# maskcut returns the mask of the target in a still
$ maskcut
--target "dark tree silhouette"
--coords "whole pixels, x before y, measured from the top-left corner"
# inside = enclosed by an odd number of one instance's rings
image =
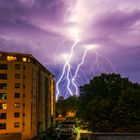
[[[128,78],[122,78],[121,75],[112,73],[114,74],[101,74],[101,75],[94,78],[90,81],[90,83],[80,87],[80,92],[77,116],[81,121],[82,123],[86,125],[88,129],[93,131],[100,132],[140,132],[140,85],[133,83],[128,80]]]
[[[71,111],[72,112],[76,112],[77,108],[78,97],[76,96],[71,96],[67,98],[68,99],[60,98],[56,103],[56,111],[58,114],[62,114],[65,118],[65,116],[67,113],[67,112]]]

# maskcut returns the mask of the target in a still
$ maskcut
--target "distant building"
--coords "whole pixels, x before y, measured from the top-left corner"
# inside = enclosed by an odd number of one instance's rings
[[[4,134],[21,133],[22,139],[27,140],[32,138],[36,136],[41,132],[45,132],[47,128],[48,128],[54,124],[55,116],[55,83],[53,74],[49,71],[41,64],[30,54],[8,53],[4,52],[0,52],[0,134]]]

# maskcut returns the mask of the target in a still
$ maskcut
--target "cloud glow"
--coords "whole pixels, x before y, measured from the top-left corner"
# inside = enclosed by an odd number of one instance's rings
[[[58,83],[61,95],[68,95],[68,91],[66,87],[70,88],[75,95],[76,88],[81,85],[88,82],[94,75],[98,75],[102,72],[114,72],[115,67],[115,71],[119,73],[133,81],[140,82],[140,67],[139,63],[140,57],[140,18],[140,0],[64,0],[11,0],[0,0],[0,51],[11,51],[25,53],[30,53],[34,56],[51,71],[53,72]],[[71,58],[71,48],[75,42],[78,42],[74,48],[73,54]],[[68,70],[68,73],[63,73],[63,69]],[[68,59],[69,61],[65,67],[63,66]],[[72,77],[75,77],[75,71],[77,76],[72,81]],[[88,50],[85,56],[84,54],[86,50]],[[77,69],[78,64],[81,66]],[[68,77],[70,80],[67,86],[68,81]],[[60,83],[59,79],[63,80]],[[62,79],[60,78],[62,73]],[[66,53],[66,56],[63,54]]]

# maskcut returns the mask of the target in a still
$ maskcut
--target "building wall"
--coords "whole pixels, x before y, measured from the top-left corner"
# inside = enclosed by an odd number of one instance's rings
[[[6,119],[0,119],[0,123],[6,123],[6,129],[1,129],[1,125],[0,128],[0,134],[9,133],[22,133],[22,139],[26,140],[35,137],[39,132],[43,132],[47,130],[52,124],[52,116],[54,115],[55,99],[54,85],[54,80],[53,75],[40,64],[36,59],[29,55],[23,56],[21,55],[23,54],[18,54],[18,58],[20,58],[20,61],[10,60],[12,61],[7,61],[6,58],[6,53],[4,53],[5,60],[1,60],[1,52],[0,54],[0,64],[7,64],[9,69],[5,70],[1,70],[1,67],[0,70],[0,77],[3,73],[2,78],[7,74],[7,79],[2,79],[0,78],[0,84],[5,83],[7,83],[8,86],[3,89],[0,89],[0,93],[7,93],[7,99],[0,99],[0,104],[7,104],[7,109],[4,105],[4,109],[0,109],[0,113],[6,113]],[[21,57],[27,58],[26,62],[22,61]],[[16,65],[20,65],[20,69],[15,68]],[[19,94],[19,98],[15,97],[15,93]],[[19,113],[18,116],[14,117],[15,113]],[[16,57],[16,54],[12,54],[9,54]],[[16,88],[19,86],[20,86],[20,88]],[[15,88],[16,85],[17,87]],[[53,122],[54,124],[54,119]]]
[[[21,133],[13,133],[9,134],[1,134],[0,136],[0,140],[21,140]]]
[[[22,100],[23,88],[15,88],[15,83],[19,83],[21,87],[22,85],[23,87],[22,80],[23,80],[21,76],[21,79],[15,79],[15,74],[20,74],[23,72],[20,70],[15,70],[15,64],[14,64],[11,62],[7,62],[9,68],[11,69],[5,70],[0,70],[0,74],[7,74],[7,80],[0,80],[0,83],[7,83],[7,87],[5,89],[1,89],[0,92],[1,93],[7,93],[7,100],[5,99],[6,100],[1,99],[0,102],[1,103],[5,103],[7,104],[7,108],[5,109],[0,109],[0,113],[6,113],[6,119],[0,119],[0,122],[5,122],[6,124],[6,130],[4,129],[0,129],[0,133],[10,133],[14,131],[15,132],[21,132],[22,130],[22,109],[23,111]],[[20,115],[20,117],[14,117],[14,113],[16,113],[17,111]],[[20,98],[15,98],[15,93],[19,93],[20,94]],[[18,126],[14,127],[14,123],[18,122],[16,123],[20,122],[19,127]],[[19,107],[15,107],[15,104],[19,104]],[[5,61],[1,61],[1,63],[5,63]]]

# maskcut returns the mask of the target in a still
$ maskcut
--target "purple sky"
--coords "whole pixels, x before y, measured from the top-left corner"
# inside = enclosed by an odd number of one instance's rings
[[[65,0],[0,0],[0,51],[6,51],[26,53],[30,53],[34,56],[55,75],[56,81],[60,78],[65,61],[65,59],[61,56],[64,54],[70,54],[70,50],[77,36],[79,40],[76,46],[71,60],[70,59],[71,69],[71,74],[70,79],[73,76],[77,66],[80,62],[87,46],[91,45],[96,47],[86,53],[85,62],[81,67],[76,78],[76,84],[81,85],[88,82],[92,77],[103,72],[116,72],[125,77],[129,77],[130,80],[140,83],[140,0]],[[67,80],[63,78],[59,86],[61,94],[67,96],[68,93],[66,88]],[[71,85],[72,91],[75,88]]]

